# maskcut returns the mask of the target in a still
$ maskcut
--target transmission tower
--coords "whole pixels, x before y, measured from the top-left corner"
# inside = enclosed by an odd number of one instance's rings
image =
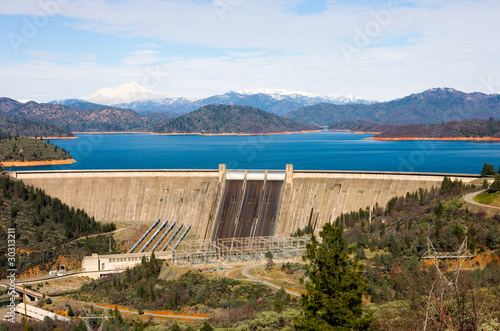
[[[441,282],[448,286],[454,286],[456,287],[460,271],[464,261],[473,257],[473,254],[470,253],[467,248],[467,237],[466,237],[458,250],[454,252],[437,252],[432,243],[430,239],[427,236],[427,241],[428,249],[426,253],[420,258],[431,260],[441,280]],[[447,259],[456,260],[456,266],[453,272],[452,279],[450,280],[446,277],[439,266],[439,260]]]
[[[108,309],[104,309],[103,313],[99,315],[97,314],[89,314],[83,305],[82,304],[82,308],[85,313],[85,316],[81,317],[85,323],[86,326],[88,331],[94,331],[94,329],[90,323],[91,320],[102,320],[100,325],[99,326],[95,331],[102,331],[105,320],[108,319],[113,318],[108,315]]]
[[[439,281],[436,281],[432,286],[430,290],[427,304],[426,315],[423,330],[425,331],[427,328],[428,321],[431,308],[431,297],[434,290],[438,290],[441,294],[441,301],[447,289],[451,287],[455,290],[458,290],[458,279],[462,264],[465,260],[474,257],[467,249],[467,236],[457,251],[453,252],[437,252],[430,239],[427,236],[427,242],[428,248],[426,253],[420,258],[431,260],[436,269],[437,273],[439,276]],[[451,280],[448,279],[441,270],[439,264],[439,260],[447,259],[456,260],[456,266],[454,271],[453,271]],[[437,286],[435,289],[436,282],[438,282]]]

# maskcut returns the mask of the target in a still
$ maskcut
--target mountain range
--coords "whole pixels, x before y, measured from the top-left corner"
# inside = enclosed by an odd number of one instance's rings
[[[96,104],[103,104],[114,107],[132,109],[139,113],[146,115],[152,112],[162,112],[174,116],[184,115],[210,104],[219,104],[249,106],[282,116],[285,114],[303,107],[320,103],[345,104],[371,103],[371,101],[364,100],[353,96],[323,95],[301,92],[292,92],[281,89],[261,89],[235,92],[231,91],[220,95],[216,95],[205,98],[164,97],[136,83],[132,82],[122,85],[115,89],[107,88],[100,89],[89,96],[81,99],[58,100],[49,102],[66,105],[70,102],[85,101]]]
[[[197,100],[193,100],[182,98],[168,98],[137,101],[130,103],[121,103],[114,106],[134,109],[140,113],[146,114],[150,112],[164,112],[174,116],[178,116],[186,114],[206,105],[217,104],[248,106],[261,109],[268,112],[281,116],[303,107],[320,103],[345,104],[357,104],[370,102],[355,97],[325,96],[321,96],[296,93],[288,93],[285,91],[262,90],[260,91],[237,92],[231,91],[220,95],[216,95],[206,98]]]
[[[323,97],[289,92],[268,90],[233,92],[196,101],[180,98],[145,100],[140,100],[125,105],[143,109],[143,115],[132,109],[99,104],[79,99],[71,99],[42,103],[32,102],[23,103],[7,98],[0,98],[0,116],[17,119],[42,122],[60,127],[68,131],[144,131],[167,132],[208,132],[212,133],[233,132],[244,132],[249,133],[277,131],[294,131],[305,130],[296,123],[309,124],[311,128],[317,126],[328,126],[332,129],[370,130],[383,131],[388,128],[387,124],[427,124],[474,119],[500,118],[500,94],[466,93],[448,88],[434,88],[402,98],[386,102],[361,103],[363,100],[344,98],[349,104],[335,104],[322,102],[314,105],[302,107],[291,112],[287,111],[301,103],[322,101]],[[196,102],[204,103],[209,102],[213,107],[201,106],[195,109],[205,108],[203,112],[190,111]],[[270,111],[281,113],[288,112],[279,120]],[[218,105],[239,106],[235,108],[214,107]],[[257,117],[255,109],[262,111]],[[216,117],[216,111],[222,112]],[[209,117],[208,110],[212,111]],[[249,112],[249,117],[244,112]]]
[[[21,103],[12,99],[6,98],[0,98],[0,115],[14,119],[21,119],[42,122],[60,127],[65,130],[70,131],[145,131],[150,128],[148,125],[148,117],[142,115],[132,110],[126,109],[122,109],[100,105],[96,108],[91,107],[82,102],[78,104],[86,106],[78,109],[68,107],[61,104],[55,104],[39,103],[32,101],[25,103]]]
[[[331,125],[335,123],[359,120],[380,123],[409,124],[429,124],[468,119],[487,119],[491,117],[500,118],[500,94],[466,93],[449,88],[434,88],[402,98],[386,102],[380,102],[369,104],[336,105],[327,103],[323,103],[298,109],[284,116],[299,122],[320,125]]]

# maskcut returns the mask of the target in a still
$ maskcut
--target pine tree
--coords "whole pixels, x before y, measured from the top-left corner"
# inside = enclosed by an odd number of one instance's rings
[[[266,265],[266,269],[269,270],[275,265],[273,261],[273,257],[274,257],[271,251],[267,251],[264,256],[265,257],[267,261]]]
[[[73,317],[74,315],[73,309],[72,308],[70,304],[68,307],[68,312],[67,312],[69,317]]]
[[[200,331],[212,331],[215,329],[207,322],[206,321],[200,329]]]
[[[485,164],[484,162],[483,168],[480,175],[482,176],[480,177],[491,177],[496,175],[497,173],[493,165],[486,162]]]
[[[283,303],[279,294],[277,292],[274,297],[273,303],[274,309],[276,312],[281,313],[283,309]]]
[[[489,188],[489,191],[492,192],[496,192],[500,191],[500,175],[497,175],[492,183]]]
[[[370,315],[363,315],[362,296],[366,291],[366,282],[358,271],[359,266],[348,258],[341,228],[334,228],[330,223],[326,223],[319,235],[323,239],[320,245],[315,236],[311,237],[311,243],[307,245],[307,250],[303,259],[310,262],[305,265],[305,274],[309,279],[305,286],[308,293],[301,295],[301,303],[305,315],[295,321],[295,327],[299,330],[363,330],[368,328],[371,319]]]

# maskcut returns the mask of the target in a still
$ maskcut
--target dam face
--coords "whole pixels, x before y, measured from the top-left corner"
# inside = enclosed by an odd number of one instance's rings
[[[159,217],[178,224],[191,225],[191,233],[195,233],[198,239],[205,240],[221,238],[286,235],[311,224],[317,233],[326,222],[333,222],[339,214],[377,205],[384,207],[391,198],[424,188],[440,187],[444,174],[365,173],[325,171],[294,171],[290,164],[285,171],[234,171],[225,169],[225,164],[217,170],[97,171],[38,171],[14,172],[10,175],[43,190],[48,194],[59,199],[72,207],[82,209],[99,222],[135,222],[151,224]],[[456,178],[468,183],[478,176],[449,176],[452,180]]]
[[[218,238],[248,237],[263,236],[270,236],[274,235],[278,214],[285,173],[254,172],[252,173],[244,172],[228,173],[222,200],[216,220],[212,238],[214,240]]]

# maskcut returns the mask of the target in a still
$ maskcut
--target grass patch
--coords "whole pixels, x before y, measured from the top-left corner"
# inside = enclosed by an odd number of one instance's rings
[[[484,192],[474,197],[473,200],[476,202],[483,204],[491,205],[500,203],[500,199],[499,192],[488,193],[487,191]]]

